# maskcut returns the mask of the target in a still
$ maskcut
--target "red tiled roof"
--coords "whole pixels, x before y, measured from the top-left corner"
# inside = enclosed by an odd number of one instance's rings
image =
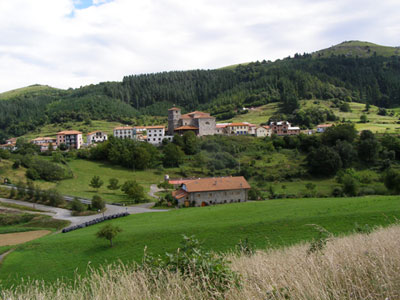
[[[73,134],[71,135],[76,134],[82,134],[82,132],[73,130],[68,131],[67,129],[66,131],[62,131],[57,133],[57,135],[68,135]]]
[[[236,177],[228,177],[206,178],[202,178],[185,183],[187,193],[188,192],[199,192],[214,191],[227,190],[246,189],[250,189],[250,186],[243,176]]]
[[[331,127],[334,125],[332,124],[320,124],[322,125],[318,125],[317,128],[324,128]]]
[[[171,179],[170,181],[169,179],[169,184],[175,185],[179,185],[192,181],[197,179]]]
[[[183,190],[176,190],[178,191],[173,191],[172,194],[173,197],[177,199],[180,199],[188,195],[188,193]]]
[[[98,132],[102,133],[100,132],[102,131],[98,130],[96,131],[95,131],[87,133],[87,135],[90,135]]]
[[[146,126],[146,129],[163,129],[166,127],[164,126],[159,125],[155,126]]]
[[[31,141],[35,141],[50,140],[55,140],[55,138],[47,137],[39,137],[31,140]]]
[[[175,131],[182,130],[196,130],[200,129],[198,127],[186,125],[187,126],[182,126],[175,129],[174,129]]]
[[[229,126],[227,127],[238,126],[249,126],[249,124],[243,123],[232,123],[226,126]]]
[[[195,118],[193,119],[202,118],[214,118],[208,113],[206,113],[198,111],[193,111],[195,112],[192,112],[182,115],[181,118],[186,119],[190,119]]]
[[[168,109],[169,111],[174,110],[180,110],[180,109],[176,107],[171,107],[173,108]]]
[[[225,128],[228,126],[226,124],[222,125],[216,124],[216,128]]]

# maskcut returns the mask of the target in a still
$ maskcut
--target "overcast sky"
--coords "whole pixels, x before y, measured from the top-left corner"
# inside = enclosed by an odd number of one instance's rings
[[[211,69],[243,62],[280,59],[296,53],[311,52],[334,45],[346,40],[362,40],[390,46],[400,46],[400,0],[278,0],[199,0],[195,1],[177,0],[0,0],[0,92],[33,84],[45,84],[60,88],[76,87],[103,81],[120,81],[124,75],[188,69]]]

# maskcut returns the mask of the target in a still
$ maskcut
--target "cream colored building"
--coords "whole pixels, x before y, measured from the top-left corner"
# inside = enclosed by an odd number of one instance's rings
[[[173,192],[173,196],[178,202],[178,206],[205,206],[217,204],[221,204],[239,202],[244,202],[248,200],[248,192],[251,187],[243,176],[239,176],[237,177],[225,177],[201,178],[190,180],[185,180],[180,189]]]

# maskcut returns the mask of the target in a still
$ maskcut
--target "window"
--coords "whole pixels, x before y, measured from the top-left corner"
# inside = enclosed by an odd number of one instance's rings
[[[202,194],[197,194],[197,197],[200,197],[201,195]]]
[[[208,121],[204,123],[207,125],[211,125],[210,124]]]
[[[209,193],[209,197],[211,198],[212,197],[212,193]]]

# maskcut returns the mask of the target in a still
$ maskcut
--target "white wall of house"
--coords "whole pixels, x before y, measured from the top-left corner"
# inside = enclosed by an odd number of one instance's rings
[[[207,205],[222,204],[227,203],[244,202],[248,200],[248,190],[244,189],[238,189],[234,190],[213,191],[201,192],[193,192],[189,193],[186,197],[179,199],[178,204],[180,206],[184,206],[185,201],[189,201],[190,204],[194,203],[194,206],[202,206],[203,201]]]
[[[132,139],[133,137],[133,129],[134,128],[130,127],[122,128],[124,127],[114,128],[113,133],[114,137],[120,138],[123,139],[127,139],[125,138]]]

